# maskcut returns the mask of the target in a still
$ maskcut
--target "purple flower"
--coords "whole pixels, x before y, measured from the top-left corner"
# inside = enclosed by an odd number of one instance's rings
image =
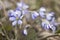
[[[18,4],[17,2],[17,8],[16,9],[21,11],[23,15],[24,14],[28,13],[28,10],[29,6],[23,2],[19,2]]]
[[[12,26],[15,26],[17,24],[22,24],[22,22],[21,18],[22,20],[21,16],[21,12],[17,10],[13,11],[10,11],[9,15],[9,19],[12,23]]]
[[[41,12],[45,12],[46,10],[46,8],[44,7],[42,7],[38,10]]]
[[[46,20],[50,21],[51,20],[54,18],[54,12],[51,12],[46,15]]]
[[[45,14],[46,10],[45,7],[41,7],[39,10],[39,13],[41,18],[45,18]]]
[[[22,31],[23,35],[27,36],[28,32],[27,34],[27,29],[25,29]]]
[[[46,30],[47,30],[51,29],[53,32],[53,34],[56,30],[56,27],[52,24],[48,23],[45,21],[46,22],[42,22],[42,27]]]
[[[47,30],[49,29],[49,25],[45,22],[42,22],[41,27],[42,25],[42,29],[43,27],[46,31]]]
[[[55,27],[52,23],[51,25],[49,25],[51,30],[52,30],[54,34],[56,30],[56,25]]]
[[[29,8],[29,6],[23,2],[19,2],[18,4],[17,2],[17,7],[21,8],[20,9],[20,10],[24,10],[28,8]]]
[[[39,15],[36,11],[33,11],[32,15],[32,19],[36,19]]]

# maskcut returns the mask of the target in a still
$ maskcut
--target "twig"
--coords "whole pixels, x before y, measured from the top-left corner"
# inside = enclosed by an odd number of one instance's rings
[[[8,0],[15,5],[16,5],[16,2],[18,1],[14,0]]]
[[[7,16],[6,13],[7,13],[5,9],[6,9],[6,8],[3,2],[0,0],[0,4],[1,4],[3,8],[5,18]]]
[[[2,23],[0,21],[1,26],[2,24],[2,29],[3,29],[7,39],[10,40],[4,27]]]
[[[50,37],[59,36],[60,38],[60,35],[58,34],[53,34],[55,35],[50,35],[42,38],[39,40],[43,40]]]

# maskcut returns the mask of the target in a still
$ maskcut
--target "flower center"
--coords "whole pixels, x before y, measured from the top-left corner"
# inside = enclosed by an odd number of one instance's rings
[[[17,20],[20,18],[16,17],[16,21]]]
[[[24,10],[23,6],[22,9],[23,10]]]
[[[19,20],[18,14],[16,17],[16,20]]]

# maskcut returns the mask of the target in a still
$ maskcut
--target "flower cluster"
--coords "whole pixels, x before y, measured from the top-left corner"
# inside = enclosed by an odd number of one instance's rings
[[[23,18],[24,14],[28,13],[28,10],[26,10],[30,7],[22,2],[18,2],[20,3],[17,3],[17,8],[14,10],[10,10],[9,13],[8,17],[9,15],[9,20],[12,21],[12,25],[15,26],[17,24],[22,24],[23,23],[21,19]]]
[[[46,14],[46,9],[45,8],[41,8],[39,9],[44,11],[40,12],[42,11],[39,12],[42,19],[46,19],[44,20],[42,20],[42,24],[41,24],[44,29],[47,30],[51,29],[54,33],[56,30],[57,23],[55,22],[55,18],[54,14],[56,14],[54,12],[50,12]],[[42,14],[42,15],[41,16],[41,14]]]
[[[52,29],[52,30],[54,33],[56,29],[55,25],[56,26],[55,22],[55,18],[54,14],[56,14],[54,12],[50,12],[46,14],[46,8],[45,7],[41,7],[39,10],[39,12],[35,11],[32,11],[32,15],[31,15],[33,20],[37,18],[39,16],[42,18],[40,19],[45,19],[45,21],[41,20],[43,22],[41,24],[43,28],[49,30],[47,29]],[[14,10],[10,10],[8,16],[9,16],[9,20],[12,22],[12,26],[14,26],[18,24],[19,25],[21,25],[23,23],[22,20],[23,16],[28,13],[29,13],[29,9],[28,11],[29,6],[23,2],[19,2],[18,4],[17,2],[17,8]],[[24,36],[25,35],[27,35],[27,30],[25,28],[23,31]]]
[[[28,8],[30,7],[23,2],[19,2],[18,4],[17,2],[17,6],[15,10],[9,10],[8,13],[9,20],[12,22],[12,26],[21,25],[22,25],[23,22],[22,21],[23,16],[28,13]],[[27,30],[26,27],[23,31],[23,35],[27,35]]]

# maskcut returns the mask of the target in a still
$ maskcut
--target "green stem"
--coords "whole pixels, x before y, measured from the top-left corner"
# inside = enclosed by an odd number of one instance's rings
[[[19,28],[18,23],[16,27],[15,25],[15,40],[20,40],[19,35]]]
[[[17,30],[18,32],[17,27],[15,27],[15,40],[19,39],[18,38],[17,34],[18,34]]]

